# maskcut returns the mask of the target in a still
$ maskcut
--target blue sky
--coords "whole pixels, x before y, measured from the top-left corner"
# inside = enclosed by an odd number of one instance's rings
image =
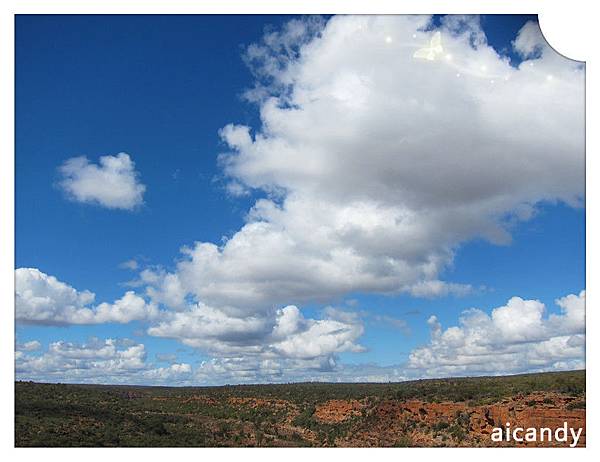
[[[332,198],[340,189],[323,187],[329,176],[302,183],[294,177],[294,162],[304,157],[289,157],[285,171],[256,161],[268,147],[235,143],[244,130],[223,135],[222,129],[231,123],[291,144],[294,134],[265,128],[266,95],[249,100],[245,92],[257,86],[281,101],[302,105],[280,87],[336,92],[319,78],[300,82],[305,75],[330,75],[301,54],[284,55],[285,47],[325,42],[349,24],[325,18],[316,24],[305,18],[272,16],[21,16],[16,21],[16,268],[33,268],[77,291],[95,292],[95,301],[82,305],[93,310],[102,302],[112,303],[130,290],[167,317],[89,323],[20,313],[17,299],[17,340],[20,345],[39,340],[40,347],[23,348],[25,363],[17,368],[17,376],[39,380],[162,383],[217,383],[237,381],[401,379],[414,376],[496,373],[461,363],[464,353],[436,344],[431,336],[438,322],[445,328],[458,325],[462,311],[476,307],[490,316],[494,308],[507,306],[549,334],[543,342],[576,341],[583,333],[581,324],[567,332],[557,331],[549,316],[567,316],[584,303],[585,275],[585,210],[583,204],[583,140],[536,128],[540,109],[547,117],[547,125],[555,128],[570,110],[582,118],[583,104],[575,104],[583,89],[574,63],[557,58],[535,34],[535,17],[522,15],[469,18],[454,23],[437,15],[426,25],[382,24],[393,32],[415,26],[414,42],[399,45],[398,53],[428,45],[431,34],[441,29],[447,61],[455,63],[456,77],[470,82],[449,101],[476,105],[484,116],[511,109],[482,90],[482,82],[498,86],[500,71],[489,71],[509,59],[504,100],[514,98],[515,117],[532,127],[528,135],[515,128],[503,134],[497,127],[514,127],[505,119],[488,123],[499,134],[485,144],[500,147],[488,154],[499,161],[498,176],[521,166],[536,177],[515,182],[515,192],[496,193],[495,202],[475,203],[473,210],[487,219],[466,230],[471,213],[434,223],[442,228],[456,226],[460,231],[427,240],[426,258],[439,258],[434,275],[422,273],[404,287],[406,275],[398,275],[397,288],[358,281],[299,297],[295,291],[283,295],[259,292],[262,303],[235,306],[229,294],[223,296],[204,286],[196,288],[177,263],[189,259],[179,249],[201,242],[223,245],[246,225],[248,212],[260,198],[281,206],[294,197],[325,202],[336,210],[344,203]],[[84,155],[90,164],[125,151],[134,163],[132,181],[144,185],[143,199],[133,207],[108,207],[99,199],[85,200],[65,187],[65,161]],[[287,305],[297,306],[304,326],[284,340],[273,340],[274,333],[252,345],[228,332],[215,340],[208,334],[192,338],[173,329],[169,316],[191,310],[199,301],[228,316],[223,323],[252,319],[271,328],[284,314],[272,314]],[[71,376],[59,368],[40,366],[50,356],[49,345],[60,341],[60,348],[99,349],[90,339],[131,339],[112,351],[118,356],[134,344],[143,344],[142,365]],[[511,353],[515,368],[496,372],[585,367],[581,348],[569,356],[529,361],[525,352]],[[170,274],[191,286],[181,290],[190,306],[171,306],[147,290],[164,291],[163,275]],[[536,76],[518,68],[524,62],[533,64],[558,86],[532,96],[528,107],[521,99],[528,88],[541,88]],[[328,339],[313,339],[319,353],[292,352],[289,345],[313,341],[311,326],[319,325],[336,338],[336,346],[327,351]],[[417,186],[407,210],[419,216],[437,213],[440,201],[421,202],[423,184]],[[461,187],[464,167],[475,175],[488,164],[462,164],[460,154],[472,149],[456,146],[456,165],[464,166],[455,176],[443,176],[442,181]],[[381,177],[375,176],[365,186],[367,201],[393,209],[403,199],[370,191]],[[462,286],[437,293],[416,294],[414,284],[431,280]],[[441,157],[454,118],[432,116],[447,138],[431,138]],[[213,365],[244,361],[246,374],[207,368],[199,373],[203,360]],[[282,75],[267,66],[273,56],[302,77]],[[508,347],[520,334],[490,327]],[[462,133],[459,123],[453,130],[457,138],[477,140],[489,131]],[[397,151],[380,141],[384,171]],[[403,263],[392,244],[381,252],[360,256],[379,259],[382,253]],[[416,350],[444,358],[425,363],[409,356]],[[473,74],[468,63],[478,54],[489,63]],[[352,109],[371,120],[379,115],[371,105]],[[510,239],[490,237],[486,232],[501,233],[491,223],[501,223]],[[373,376],[357,374],[353,366],[370,363]],[[246,291],[263,282],[258,276],[242,281]],[[262,369],[266,360],[277,362],[273,377]],[[543,160],[538,141],[550,144],[547,162]],[[396,70],[400,82],[411,72],[404,64]],[[578,300],[557,306],[554,301],[571,294]],[[58,298],[49,309],[58,314],[65,299]],[[344,48],[349,64],[363,59]],[[224,153],[233,166],[229,171],[217,157]],[[148,329],[164,322],[162,333],[149,335]],[[314,269],[297,265],[289,277]],[[139,275],[145,268],[155,276],[152,283]],[[390,32],[385,41],[395,47],[399,40]],[[329,139],[320,145],[317,136],[313,148],[327,150]],[[524,305],[507,305],[510,298],[519,296]],[[542,315],[528,300],[546,305]],[[288,21],[304,24],[297,35]],[[468,204],[479,192],[459,196]],[[123,268],[123,262],[135,260],[137,269]],[[378,245],[391,235],[371,236]],[[258,44],[259,54],[252,58],[250,44]],[[240,194],[228,189],[232,184],[244,186]],[[535,101],[553,101],[558,102],[540,108]],[[276,115],[285,128],[287,112]],[[388,365],[402,369],[390,377]],[[365,33],[379,33],[370,22]],[[216,349],[206,345],[214,341],[224,344]],[[519,338],[523,342],[542,348],[530,339]],[[378,79],[376,65],[368,78]],[[554,168],[531,168],[537,162]],[[50,292],[38,293],[34,296],[52,298]],[[514,160],[503,154],[514,148]],[[303,258],[295,252],[281,258]],[[310,55],[317,64],[319,48]],[[160,361],[155,355],[176,355]],[[438,111],[448,112],[442,99]],[[402,174],[392,183],[402,186]],[[211,278],[198,268],[199,278]],[[422,137],[414,135],[417,150]],[[373,155],[367,149],[355,155]],[[340,340],[337,331],[349,332]]]

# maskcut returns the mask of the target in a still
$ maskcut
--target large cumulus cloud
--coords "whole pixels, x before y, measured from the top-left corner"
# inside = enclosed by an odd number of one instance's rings
[[[131,291],[126,292],[122,297],[111,304],[104,302],[94,306],[95,294],[87,290],[79,291],[68,284],[35,268],[18,268],[15,272],[15,317],[17,322],[28,324],[53,325],[113,323],[126,323],[136,320],[148,320],[154,318],[158,315],[158,307],[152,303],[148,303],[140,296]]]
[[[16,357],[16,373],[19,378],[27,380],[44,380],[80,383],[133,383],[182,384],[189,383],[192,370],[188,363],[173,363],[168,366],[160,367],[146,361],[146,353],[145,346],[127,339],[105,339],[91,338],[87,343],[76,343],[61,341],[50,343],[46,351],[40,354],[35,354],[18,350]]]
[[[444,52],[433,61],[414,59],[413,53],[432,39],[429,16],[342,16],[328,20],[294,20],[247,49],[245,57],[257,80],[246,97],[259,107],[261,127],[228,124],[219,132],[228,149],[219,158],[231,193],[253,192],[261,196],[248,213],[246,224],[223,243],[198,242],[185,248],[174,272],[145,270],[140,277],[152,299],[185,313],[149,333],[176,336],[177,325],[188,325],[180,338],[201,344],[216,312],[227,318],[233,336],[240,327],[270,345],[276,306],[296,305],[311,301],[326,302],[350,292],[407,293],[417,297],[467,293],[471,288],[467,281],[445,281],[443,275],[461,242],[483,237],[494,244],[509,244],[511,225],[531,217],[540,203],[560,201],[575,207],[583,205],[584,183],[584,72],[580,64],[564,59],[547,46],[536,23],[527,23],[514,40],[514,50],[524,58],[517,68],[488,45],[476,17],[447,17],[439,29]],[[189,308],[185,301],[190,298],[206,306]]]
[[[214,355],[198,369],[198,377],[215,376],[249,380],[264,377],[297,376],[299,369],[323,374],[338,367],[336,354],[346,351],[360,351],[361,320],[347,317],[306,318],[298,307],[308,302],[328,303],[348,293],[410,294],[421,297],[468,293],[469,281],[449,281],[443,276],[461,243],[479,237],[498,245],[511,243],[511,226],[534,215],[540,203],[559,201],[578,208],[584,201],[584,72],[582,66],[558,55],[546,45],[536,23],[525,24],[512,45],[524,60],[516,67],[489,46],[476,17],[447,17],[439,28],[444,51],[433,61],[414,59],[414,51],[427,45],[435,32],[427,16],[338,16],[326,21],[314,18],[293,20],[246,49],[245,58],[256,79],[246,98],[259,109],[260,126],[252,127],[230,123],[219,132],[225,146],[219,160],[230,195],[253,193],[258,198],[248,212],[245,224],[220,244],[200,241],[185,247],[173,270],[143,268],[137,281],[151,302],[166,309],[148,330],[149,335],[173,338]],[[508,331],[494,330],[494,337],[517,349],[518,368],[537,364],[538,357],[526,356],[517,346],[530,331],[550,330],[555,320],[541,318],[542,308],[534,301],[511,300],[504,310],[466,315],[464,326],[445,331],[432,319],[434,331],[451,343],[433,344],[414,353],[410,365],[415,370],[442,372],[447,349],[484,331],[466,328],[480,321],[487,326],[504,317]],[[565,338],[573,344],[580,334],[552,334],[541,347],[549,351]],[[369,377],[403,377],[402,372],[370,372]],[[560,321],[581,324],[564,314]]]
[[[277,304],[324,300],[352,291],[392,293],[405,292],[423,296],[467,291],[469,286],[440,280],[460,243],[478,237],[500,244],[510,242],[510,225],[531,217],[539,203],[558,200],[577,207],[582,204],[584,190],[583,71],[580,65],[556,55],[544,42],[537,25],[529,22],[514,43],[517,51],[528,57],[516,68],[487,44],[475,18],[449,19],[440,27],[445,54],[433,62],[413,58],[413,52],[431,39],[428,16],[346,16],[333,18],[326,23],[297,20],[248,49],[247,58],[258,79],[250,94],[260,109],[261,127],[229,124],[220,133],[229,150],[220,156],[226,178],[239,187],[265,194],[248,213],[247,224],[221,245],[201,241],[186,249],[176,271],[168,275],[169,288],[177,287],[181,300],[186,293],[212,305],[257,310]],[[158,280],[154,293],[168,292]]]
[[[321,319],[305,318],[297,307],[292,305],[257,316],[240,317],[228,315],[223,311],[200,304],[188,310],[164,316],[164,321],[148,328],[148,334],[160,337],[175,338],[185,344],[219,356],[246,355],[264,359],[287,358],[302,360],[328,360],[338,353],[346,351],[359,352],[364,350],[356,341],[362,334],[364,330],[361,320],[355,316],[348,316],[341,320],[336,309]]]
[[[514,373],[528,371],[538,371],[585,368],[585,291],[555,300],[562,312],[545,316],[546,306],[538,300],[525,300],[519,297],[513,297],[503,306],[493,309],[490,315],[480,309],[471,309],[462,313],[459,325],[443,329],[436,316],[430,316],[431,339],[428,345],[418,348],[411,352],[407,367],[422,375],[435,376]]]

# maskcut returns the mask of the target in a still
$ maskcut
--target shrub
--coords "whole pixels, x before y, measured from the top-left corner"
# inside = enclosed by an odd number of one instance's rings
[[[574,401],[568,404],[567,403],[566,409],[570,410],[581,409],[586,409],[586,402],[584,401]]]
[[[402,435],[396,442],[394,446],[397,447],[412,447],[413,445],[412,439],[407,435]]]
[[[438,421],[432,426],[432,430],[436,431],[437,432],[446,429],[450,427],[450,424],[446,421]]]

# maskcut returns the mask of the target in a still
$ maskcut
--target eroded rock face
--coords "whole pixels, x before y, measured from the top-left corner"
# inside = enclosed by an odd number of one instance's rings
[[[289,407],[290,404],[286,401],[281,399],[272,399],[256,398],[232,397],[227,399],[228,403],[237,406],[248,406],[254,409],[262,407],[277,408],[284,408]]]
[[[554,441],[520,442],[511,441],[495,442],[490,438],[495,427],[504,428],[508,422],[511,428],[549,428],[553,431],[567,423],[568,427],[582,430],[577,446],[585,447],[585,409],[572,409],[569,405],[575,398],[552,393],[540,393],[506,399],[501,402],[487,405],[470,406],[466,403],[455,403],[451,402],[431,403],[415,400],[405,401],[387,400],[379,402],[376,406],[368,410],[366,420],[362,426],[338,444],[349,446],[391,446],[396,445],[435,446],[567,446],[572,443],[573,439],[569,434],[566,443]],[[328,409],[345,409],[341,403],[328,406]]]
[[[16,446],[45,446],[49,441],[62,446],[91,446],[100,442],[104,445],[205,446],[327,447],[342,446],[360,447],[413,446],[569,446],[573,440],[572,434],[567,434],[567,441],[556,441],[555,431],[566,423],[569,429],[582,430],[577,446],[586,445],[585,373],[580,371],[515,377],[432,380],[401,384],[307,384],[204,388],[165,388],[89,386],[60,384],[15,383]],[[509,422],[511,428],[550,428],[554,440],[533,442],[506,441],[506,431],[502,442],[491,439]],[[528,392],[533,389],[545,391]]]
[[[360,416],[366,407],[366,403],[364,401],[350,400],[330,400],[317,406],[314,415],[320,422],[327,423],[339,423],[347,420],[354,416]]]

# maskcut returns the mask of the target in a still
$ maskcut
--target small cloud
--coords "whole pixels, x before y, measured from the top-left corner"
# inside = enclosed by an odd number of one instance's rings
[[[430,298],[442,297],[450,295],[461,297],[461,296],[465,296],[473,292],[473,287],[468,284],[449,283],[444,281],[436,280],[425,280],[415,284],[410,287],[409,292],[413,297]]]
[[[135,259],[131,259],[124,262],[122,262],[119,266],[119,268],[123,269],[127,269],[132,271],[136,271],[139,267],[138,263]]]
[[[26,343],[17,344],[16,350],[19,351],[36,351],[40,349],[41,348],[41,344],[40,342],[36,340],[31,340],[33,341],[24,342]]]
[[[519,55],[525,59],[536,59],[540,57],[544,51],[548,49],[547,43],[543,36],[542,32],[539,25],[536,21],[528,21],[520,30],[516,38],[512,43],[514,49]]]
[[[172,363],[176,361],[178,359],[177,358],[176,354],[169,354],[165,353],[165,354],[158,353],[155,355],[157,360],[163,362],[168,362]]]
[[[86,156],[74,157],[67,160],[59,167],[59,172],[62,178],[58,185],[66,193],[69,199],[76,202],[94,204],[111,209],[118,209],[131,210],[143,204],[143,195],[147,187],[139,182],[139,174],[135,169],[135,164],[127,153],[120,153],[115,156],[101,156],[98,164],[91,163]]]

